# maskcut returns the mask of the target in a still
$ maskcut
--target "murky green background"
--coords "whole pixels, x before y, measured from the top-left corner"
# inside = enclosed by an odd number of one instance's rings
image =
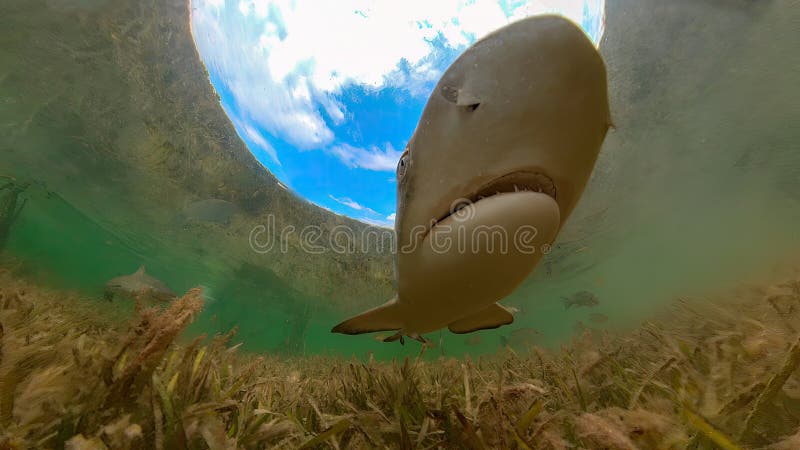
[[[5,237],[4,258],[21,261],[20,274],[55,287],[73,289],[102,301],[104,283],[112,277],[132,272],[141,265],[179,292],[200,284],[206,288],[207,307],[190,332],[224,332],[237,325],[246,349],[291,354],[328,353],[386,358],[420,352],[417,344],[403,346],[378,343],[370,335],[354,337],[329,334],[331,326],[354,313],[387,300],[392,293],[391,254],[373,249],[363,253],[310,255],[292,241],[287,252],[254,253],[247,242],[252,228],[275,216],[277,227],[319,225],[325,237],[339,224],[362,230],[367,226],[320,210],[287,192],[249,155],[221,109],[193,46],[184,1],[3,0],[0,4],[0,177],[0,183],[30,184],[18,197],[26,203]],[[615,130],[609,134],[595,173],[582,202],[551,253],[523,286],[505,302],[521,310],[512,326],[478,333],[479,338],[441,333],[442,345],[428,354],[464,355],[496,352],[507,338],[518,349],[528,344],[558,345],[581,327],[631,327],[677,296],[700,296],[768,275],[774,268],[795,258],[800,248],[800,55],[796,47],[800,9],[792,0],[727,1],[608,0],[606,34],[600,46],[608,67]],[[186,203],[215,198],[235,203],[237,212],[228,224],[189,220],[182,212]],[[565,309],[560,297],[588,289],[600,299],[598,307]],[[593,311],[611,318],[601,326],[588,320]],[[427,336],[439,344],[439,333]]]

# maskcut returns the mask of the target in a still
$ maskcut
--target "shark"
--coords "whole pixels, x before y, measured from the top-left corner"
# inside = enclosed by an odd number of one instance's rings
[[[158,301],[167,301],[177,297],[177,294],[173,291],[164,283],[158,279],[146,273],[146,269],[143,264],[134,273],[113,278],[106,283],[106,289],[105,296],[109,301],[119,294],[132,298],[143,297]]]
[[[331,332],[351,335],[379,331],[396,331],[383,341],[404,341],[405,336],[424,342],[423,334],[445,328],[460,334],[512,324],[514,311],[497,303],[513,292],[529,275],[552,244],[584,191],[611,123],[605,65],[595,46],[578,26],[561,16],[549,15],[522,19],[488,34],[463,52],[442,75],[425,105],[420,120],[399,159],[396,170],[397,206],[395,225],[395,298],[336,325]]]

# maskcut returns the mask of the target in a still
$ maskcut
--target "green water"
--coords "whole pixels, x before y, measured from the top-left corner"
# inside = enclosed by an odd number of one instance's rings
[[[27,201],[4,242],[4,258],[21,261],[20,274],[53,287],[76,290],[101,302],[108,279],[132,272],[141,265],[179,293],[197,285],[205,288],[206,308],[190,330],[190,334],[226,332],[236,325],[245,349],[295,355],[324,353],[385,358],[419,353],[419,345],[385,345],[368,336],[333,335],[328,330],[339,321],[392,296],[391,254],[375,251],[350,255],[309,255],[292,246],[287,253],[258,254],[249,247],[249,231],[272,213],[281,225],[320,224],[326,231],[339,224],[366,227],[321,211],[286,192],[249,155],[221,109],[193,48],[185,2],[4,0],[0,6],[0,175],[31,184],[19,196]],[[799,73],[796,33],[799,14],[790,1],[677,2],[668,7],[654,1],[609,1],[602,52],[607,61],[615,129],[610,133],[584,199],[559,238],[558,244],[520,289],[503,302],[521,309],[512,326],[478,333],[479,339],[442,332],[426,336],[440,346],[428,350],[428,356],[495,353],[514,329],[535,328],[534,344],[556,346],[573,336],[578,322],[597,328],[626,329],[678,296],[701,296],[769,275],[775,267],[795,259],[800,246]],[[187,220],[180,212],[187,201],[221,198],[236,205],[239,212],[226,224]],[[601,301],[596,308],[565,309],[561,298],[582,290],[592,291]],[[609,316],[609,323],[593,324],[588,316],[595,311]]]

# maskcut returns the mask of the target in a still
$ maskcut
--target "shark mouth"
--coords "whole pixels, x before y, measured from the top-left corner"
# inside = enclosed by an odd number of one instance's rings
[[[556,186],[552,179],[545,175],[539,172],[527,171],[515,171],[494,179],[484,184],[471,194],[454,201],[449,211],[438,219],[434,224],[439,223],[460,210],[483,199],[498,195],[523,191],[544,193],[555,199],[557,198]]]

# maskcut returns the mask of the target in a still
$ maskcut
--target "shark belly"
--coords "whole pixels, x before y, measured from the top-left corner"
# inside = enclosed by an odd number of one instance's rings
[[[554,199],[546,194],[534,192],[517,192],[498,195],[470,204],[434,226],[413,254],[403,260],[399,290],[400,301],[406,305],[409,312],[405,318],[404,332],[422,334],[442,328],[465,317],[478,313],[509,295],[532,271],[554,239],[560,226],[559,208]]]

